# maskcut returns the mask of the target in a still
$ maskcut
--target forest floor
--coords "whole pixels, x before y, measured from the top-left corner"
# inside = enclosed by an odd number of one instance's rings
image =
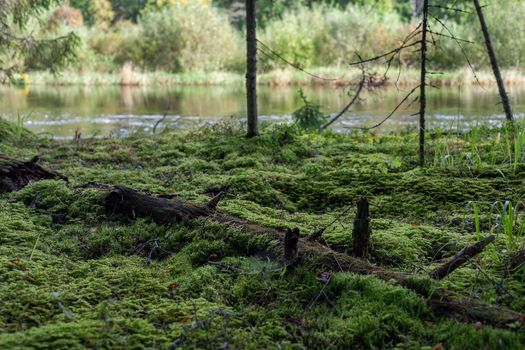
[[[307,134],[292,126],[265,127],[260,137],[247,140],[236,126],[218,125],[183,133],[165,132],[157,136],[135,135],[128,138],[57,141],[40,138],[0,121],[0,153],[25,161],[38,154],[42,165],[66,175],[70,181],[45,180],[0,196],[0,349],[80,349],[84,348],[161,349],[352,349],[524,349],[525,327],[518,322],[504,329],[433,314],[422,297],[394,282],[305,264],[289,270],[271,252],[282,248],[268,236],[249,234],[234,226],[203,218],[165,227],[144,219],[124,221],[105,212],[100,192],[87,184],[123,185],[160,196],[173,196],[201,203],[220,191],[227,191],[219,210],[276,229],[299,228],[302,236],[327,227],[320,242],[340,251],[351,251],[355,201],[364,195],[370,200],[372,223],[370,262],[395,270],[424,275],[463,247],[493,233],[497,239],[476,257],[435,286],[525,313],[525,267],[513,264],[512,257],[525,246],[525,226],[520,218],[523,213],[525,162],[510,150],[516,142],[508,142],[505,130],[478,130],[462,135],[429,134],[428,166],[418,168],[417,135],[411,133],[394,135],[352,134]]]

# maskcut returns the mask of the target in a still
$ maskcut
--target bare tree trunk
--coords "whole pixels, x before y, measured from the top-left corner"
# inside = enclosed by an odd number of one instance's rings
[[[422,39],[421,40],[421,67],[420,90],[420,103],[419,120],[420,124],[419,137],[419,154],[420,166],[424,166],[425,162],[425,123],[426,101],[426,80],[427,46],[428,17],[429,4],[429,0],[424,0],[423,5]]]
[[[480,5],[479,0],[473,0],[479,20],[482,31],[484,37],[485,43],[492,67],[498,87],[500,95],[507,121],[512,125],[514,124],[514,119],[508,96],[505,87],[501,74],[493,47],[491,39],[482,9]]]
[[[258,135],[257,104],[257,93],[256,89],[257,71],[257,59],[256,24],[256,0],[246,0],[246,21],[247,43],[247,65],[246,82],[247,104],[247,125],[248,129],[247,133],[247,137],[250,138]]]

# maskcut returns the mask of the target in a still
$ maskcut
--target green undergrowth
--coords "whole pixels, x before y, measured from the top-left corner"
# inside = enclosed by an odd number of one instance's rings
[[[184,133],[165,132],[157,136],[134,135],[128,138],[59,142],[32,137],[30,143],[3,136],[0,150],[13,158],[28,159],[38,154],[42,163],[67,176],[69,181],[47,180],[30,184],[18,192],[0,195],[0,349],[80,349],[84,348],[161,349],[262,349],[347,348],[366,349],[431,349],[441,342],[446,349],[522,349],[525,334],[518,324],[513,331],[459,323],[450,319],[435,317],[415,292],[376,278],[334,271],[329,283],[324,287],[321,265],[304,263],[289,271],[275,258],[281,248],[271,237],[243,232],[236,227],[204,218],[164,227],[143,218],[133,221],[106,212],[101,184],[129,186],[154,195],[171,196],[202,203],[223,190],[226,194],[218,209],[265,226],[282,229],[298,227],[303,237],[325,227],[321,242],[341,251],[352,249],[353,203],[364,195],[370,199],[372,222],[370,262],[409,273],[425,273],[462,248],[492,233],[497,235],[496,241],[470,263],[454,272],[440,286],[521,312],[525,312],[524,267],[510,265],[510,256],[524,246],[525,239],[521,233],[521,203],[525,190],[521,180],[525,167],[514,161],[492,142],[505,130],[481,130],[475,141],[480,157],[474,164],[471,157],[452,166],[444,157],[442,144],[449,143],[450,154],[458,155],[461,149],[472,151],[472,135],[449,136],[441,134],[430,135],[429,166],[417,169],[417,139],[414,135],[306,134],[293,126],[263,127],[262,136],[249,140],[233,125],[217,125]],[[513,224],[505,226],[498,204],[508,201],[516,205]],[[0,125],[0,135],[12,135],[12,130]],[[430,289],[428,279],[421,279],[421,288]]]

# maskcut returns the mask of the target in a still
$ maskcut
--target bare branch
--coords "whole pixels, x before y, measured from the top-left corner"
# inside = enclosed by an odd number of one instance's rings
[[[337,120],[357,101],[366,81],[366,73],[365,69],[361,65],[362,75],[362,76],[357,88],[357,90],[350,102],[334,117],[331,120],[321,127],[322,130],[327,128]]]
[[[415,46],[421,43],[421,41],[419,40],[412,43],[398,47],[386,53],[370,58],[354,62],[349,63],[350,66],[357,65],[370,62],[375,61],[393,54],[396,54],[400,52],[404,49]]]
[[[468,14],[472,13],[471,11],[467,11],[459,8],[449,7],[437,5],[429,5],[430,8],[437,8],[446,10],[451,11],[463,13],[467,13]]]
[[[464,57],[465,57],[466,61],[476,80],[479,86],[481,86],[481,83],[471,62],[463,46],[461,43],[454,35],[445,23],[438,18],[432,15],[430,15],[433,19],[437,21],[451,36],[453,40],[455,40],[457,44],[460,48]]]
[[[290,66],[304,73],[317,79],[328,81],[334,81],[341,80],[341,78],[328,78],[319,76],[308,71],[298,65],[291,62],[286,59],[281,55],[272,49],[267,45],[258,39],[255,40],[262,45],[264,49],[258,48],[258,50],[266,56],[271,58],[271,56],[272,55],[278,58]],[[272,54],[271,55],[269,54],[263,50],[267,50]]]
[[[368,131],[378,127],[382,125],[383,124],[394,115],[404,102],[406,102],[411,95],[418,89],[420,88],[420,85],[418,85],[412,89],[403,99],[392,111],[391,113],[380,122],[370,127],[359,127],[355,129],[360,129],[366,131]]]
[[[466,43],[475,44],[475,42],[469,40],[463,39],[448,35],[445,34],[432,31],[429,30],[428,32],[432,34],[448,38],[458,41],[464,42]]]

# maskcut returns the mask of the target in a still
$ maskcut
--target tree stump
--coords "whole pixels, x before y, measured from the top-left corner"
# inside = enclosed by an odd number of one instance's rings
[[[370,222],[369,203],[367,198],[361,198],[357,203],[357,211],[356,216],[354,222],[354,226],[352,235],[353,237],[353,255],[356,257],[365,259],[368,257],[369,249],[369,242],[371,230],[370,227]]]
[[[39,158],[35,157],[28,161],[19,161],[0,154],[0,193],[16,191],[24,187],[32,182],[48,179],[62,179],[67,181],[67,178],[55,172],[45,169],[37,164]]]

